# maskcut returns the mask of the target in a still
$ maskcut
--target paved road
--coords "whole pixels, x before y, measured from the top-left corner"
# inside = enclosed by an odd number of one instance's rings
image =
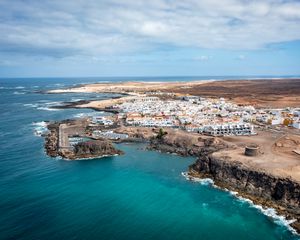
[[[60,124],[59,129],[59,148],[69,148],[71,147],[69,142],[68,135],[65,131],[66,125],[64,124]]]

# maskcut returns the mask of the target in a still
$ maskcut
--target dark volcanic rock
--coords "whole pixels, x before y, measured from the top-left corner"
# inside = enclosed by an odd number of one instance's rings
[[[100,157],[105,156],[118,155],[123,154],[123,152],[119,150],[115,149],[115,148],[111,142],[107,140],[96,140],[94,141],[82,142],[75,145],[74,148],[74,158],[81,158]]]
[[[49,124],[47,127],[49,131],[45,138],[45,148],[47,155],[49,155],[51,157],[56,157],[59,155],[58,152],[58,124]]]
[[[47,154],[51,157],[56,157],[60,156],[66,159],[94,158],[106,156],[119,155],[123,153],[122,151],[115,149],[111,141],[107,139],[97,140],[92,140],[87,142],[83,142],[76,144],[73,148],[72,146],[62,147],[59,146],[59,128],[60,124],[68,124],[70,128],[68,129],[71,131],[71,135],[75,135],[73,133],[82,131],[85,126],[86,122],[81,120],[81,122],[73,120],[66,120],[59,122],[54,122],[48,125],[47,127],[49,131],[45,138],[45,149]],[[69,134],[69,132],[65,133],[63,134]]]
[[[199,177],[208,177],[213,179],[217,185],[232,190],[238,191],[240,195],[249,198],[255,202],[255,203],[274,208],[281,214],[285,215],[289,218],[293,218],[297,220],[293,225],[299,233],[300,229],[300,184],[288,178],[280,178],[269,174],[259,170],[249,168],[237,161],[229,161],[224,157],[215,157],[211,154],[202,154],[194,164],[190,166],[190,174]]]
[[[192,143],[192,141],[187,138],[188,139],[181,139],[180,137],[173,139],[169,139],[168,137],[164,137],[160,139],[156,138],[152,138],[148,147],[149,150],[155,150],[170,153],[175,153],[182,156],[199,156],[205,152],[206,153],[211,153],[222,149],[230,147],[224,142],[219,139],[213,137],[211,138],[203,139],[199,138],[197,143]]]

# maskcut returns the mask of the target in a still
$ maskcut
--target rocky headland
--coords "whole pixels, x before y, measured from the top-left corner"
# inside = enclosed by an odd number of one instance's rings
[[[250,199],[256,204],[276,209],[277,213],[284,215],[288,219],[294,219],[292,225],[300,234],[300,163],[299,159],[300,139],[299,133],[295,134],[288,131],[270,131],[266,129],[251,137],[245,136],[211,137],[188,132],[177,129],[168,129],[162,130],[155,128],[130,127],[120,124],[113,132],[127,134],[129,138],[121,141],[134,142],[149,142],[147,149],[197,158],[196,162],[189,167],[189,177],[211,178],[217,186],[233,191],[237,191],[240,196]],[[250,104],[259,108],[280,108],[299,105],[299,89],[300,79],[281,79],[277,80],[262,80],[250,81],[246,80],[224,81],[207,81],[163,84],[159,83],[138,83],[134,82],[84,85],[76,88],[49,91],[49,93],[88,92],[114,92],[131,94],[117,99],[108,99],[96,101],[86,101],[65,103],[61,108],[91,108],[95,110],[108,111],[112,110],[111,106],[133,99],[138,95],[151,91],[170,92],[178,96],[191,94],[196,96],[215,97],[223,97],[241,105]],[[62,135],[67,136],[72,132],[85,137],[86,123],[75,124],[71,122],[48,124],[49,133],[46,138],[45,145],[47,154],[52,157],[59,156],[70,159],[86,158],[110,155],[121,154],[113,145],[110,140],[104,139],[79,143],[70,149],[67,138],[61,138]],[[245,155],[245,146],[258,146],[259,150],[254,156]]]
[[[239,161],[230,161],[225,157],[217,157],[212,153],[208,153],[204,150],[195,163],[190,166],[189,173],[190,176],[202,178],[211,178],[217,186],[228,189],[233,191],[237,191],[240,196],[250,199],[255,203],[267,207],[271,207],[277,210],[278,213],[287,217],[287,219],[293,219],[296,221],[291,224],[300,233],[300,184],[291,178],[283,178],[275,176],[258,169],[249,168]]]
[[[79,159],[96,158],[108,156],[112,156],[124,154],[122,151],[115,148],[110,140],[106,139],[100,139],[94,140],[92,139],[88,141],[83,142],[79,142],[72,146],[70,144],[68,140],[69,134],[73,135],[75,130],[77,134],[84,132],[86,125],[85,127],[84,121],[79,123],[72,120],[68,120],[60,122],[56,122],[48,124],[48,133],[45,138],[45,149],[48,156],[53,157],[57,157],[59,156],[65,159],[74,160]]]
[[[104,139],[102,140],[96,140],[84,142],[81,142],[75,145],[72,154],[73,155],[68,158],[73,159],[78,159],[91,158],[100,157],[111,156],[120,155],[124,153],[120,150],[116,149],[110,141]]]
[[[157,150],[162,152],[173,153],[184,156],[193,156],[197,157],[196,162],[189,167],[188,176],[195,178],[209,178],[213,180],[215,185],[223,189],[227,189],[238,193],[238,195],[251,200],[256,204],[266,207],[274,208],[278,214],[283,215],[292,222],[291,226],[298,232],[300,232],[300,184],[298,180],[294,178],[274,172],[267,171],[258,165],[251,164],[252,157],[242,156],[245,153],[241,153],[241,158],[238,158],[237,155],[225,153],[240,151],[245,151],[241,147],[237,145],[220,138],[203,136],[199,137],[192,134],[182,137],[180,132],[175,133],[171,131],[167,131],[163,137],[153,137],[150,141],[148,149],[153,150]],[[265,153],[259,152],[259,155],[253,157],[255,159],[262,159]],[[245,162],[244,158],[248,159]]]

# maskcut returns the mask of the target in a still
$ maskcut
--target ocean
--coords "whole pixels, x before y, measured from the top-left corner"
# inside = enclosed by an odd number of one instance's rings
[[[0,239],[26,239],[30,240],[41,239],[151,239],[200,239],[204,240],[233,239],[243,240],[252,239],[270,240],[277,239],[300,239],[288,228],[285,220],[275,215],[272,210],[263,211],[246,200],[238,198],[232,193],[215,188],[209,181],[188,181],[182,174],[195,159],[145,150],[145,144],[118,144],[118,148],[124,151],[126,155],[83,161],[67,161],[57,158],[49,158],[45,153],[43,147],[43,138],[38,135],[45,130],[45,121],[105,114],[87,109],[51,109],[51,106],[59,104],[64,101],[74,101],[82,99],[102,99],[112,97],[108,94],[44,94],[38,91],[65,87],[83,83],[132,80],[151,81],[182,81],[199,79],[199,77],[181,78],[87,78],[0,79],[0,213]],[[206,77],[205,79],[224,79],[227,77]]]

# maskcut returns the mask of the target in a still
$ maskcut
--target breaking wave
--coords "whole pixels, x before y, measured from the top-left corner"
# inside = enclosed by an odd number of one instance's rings
[[[37,107],[38,110],[52,111],[59,111],[63,109],[59,109],[48,107]]]
[[[39,122],[35,122],[31,124],[34,126],[34,134],[37,136],[41,136],[46,133],[47,133],[48,129],[47,128],[47,122],[43,121]]]
[[[203,179],[195,177],[189,175],[188,172],[182,172],[181,174],[188,180],[193,182],[197,182],[201,184],[202,185],[207,185],[214,186],[214,181],[212,179],[208,178],[203,178]]]
[[[28,107],[35,108],[39,110],[52,111],[59,111],[63,109],[53,108],[52,107],[61,105],[63,103],[59,102],[46,102],[43,100],[42,100],[37,103],[31,104],[25,104],[22,106]]]
[[[236,197],[239,201],[247,203],[251,207],[256,209],[262,213],[266,216],[270,218],[277,224],[285,227],[294,234],[297,235],[298,235],[297,231],[290,225],[296,221],[296,219],[286,219],[286,217],[278,214],[276,210],[273,208],[264,208],[263,206],[255,204],[252,200],[239,196],[237,192],[231,192],[230,190],[230,194]]]
[[[23,104],[24,107],[30,107],[35,108],[39,106],[39,104]]]
[[[26,93],[24,92],[20,92],[16,91],[12,93],[16,95],[22,95]]]
[[[231,191],[227,189],[222,189],[223,190],[227,192],[234,197],[238,199],[238,201],[249,204],[249,206],[256,209],[266,216],[273,220],[276,224],[280,225],[285,227],[294,234],[298,235],[297,231],[289,224],[291,224],[297,220],[294,219],[287,220],[286,217],[278,214],[276,210],[273,208],[264,208],[264,207],[260,205],[256,205],[252,200],[242,197],[237,194],[239,193],[235,191]],[[208,178],[201,179],[201,178],[194,177],[189,175],[188,172],[182,172],[181,174],[189,181],[195,182],[199,182],[202,185],[208,185],[220,189],[218,186],[214,185],[214,181],[212,179]]]

